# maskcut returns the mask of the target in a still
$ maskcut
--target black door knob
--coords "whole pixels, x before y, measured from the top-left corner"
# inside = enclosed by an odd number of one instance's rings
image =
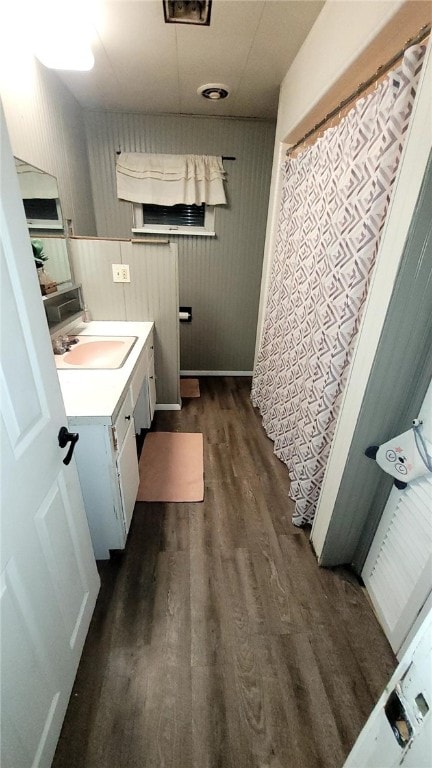
[[[66,456],[63,460],[63,464],[67,465],[70,463],[73,453],[76,444],[79,438],[79,433],[70,433],[66,427],[62,426],[59,431],[58,436],[58,443],[60,448],[66,447],[67,443],[70,442],[70,446]]]

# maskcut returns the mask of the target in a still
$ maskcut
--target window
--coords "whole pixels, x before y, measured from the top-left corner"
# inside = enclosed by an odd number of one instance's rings
[[[29,229],[63,229],[62,217],[59,200],[51,198],[28,198],[23,200],[26,217]]]
[[[183,235],[215,236],[214,225],[214,206],[204,204],[200,205],[193,205],[179,204],[171,206],[148,204],[134,204],[134,222],[133,233],[169,233]]]
[[[171,206],[163,206],[151,204],[142,204],[145,225],[152,225],[165,224],[169,226],[190,226],[205,227],[205,204],[199,205],[193,205],[179,204]]]

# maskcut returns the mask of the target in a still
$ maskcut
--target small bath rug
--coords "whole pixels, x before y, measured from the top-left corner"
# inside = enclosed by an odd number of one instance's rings
[[[145,438],[139,464],[140,480],[137,501],[170,502],[199,502],[204,500],[203,437],[202,433],[185,433],[149,432]]]
[[[184,378],[186,379],[180,379],[180,394],[182,398],[200,398],[200,393],[199,380],[195,378],[189,378],[191,379]]]

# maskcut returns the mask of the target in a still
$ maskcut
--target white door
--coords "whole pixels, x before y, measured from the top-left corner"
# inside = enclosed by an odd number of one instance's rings
[[[394,652],[398,653],[414,622],[432,589],[432,475],[430,473],[410,483],[407,488],[401,491],[393,487],[362,572],[362,577],[381,623]],[[431,382],[418,418],[423,420],[422,432],[426,440],[432,443],[432,386]]]
[[[1,527],[1,713],[2,727],[1,768],[47,767],[51,764],[99,587],[99,583],[74,458],[67,468],[62,461],[67,451],[58,446],[58,431],[67,422],[57,376],[13,160],[2,110],[0,116],[1,155],[0,160],[1,346]]]
[[[429,612],[402,658],[400,663],[376,705],[345,763],[343,768],[394,768],[401,765],[405,768],[429,768],[432,764],[432,612]]]

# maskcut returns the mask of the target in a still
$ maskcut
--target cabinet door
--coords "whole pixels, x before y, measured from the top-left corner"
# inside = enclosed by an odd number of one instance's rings
[[[139,483],[139,476],[134,423],[132,418],[124,440],[124,441],[117,459],[117,466],[126,535],[129,529],[137,494]]]
[[[151,425],[150,410],[149,395],[148,378],[146,373],[135,407],[134,412],[135,431],[139,433],[141,429],[149,429]]]

